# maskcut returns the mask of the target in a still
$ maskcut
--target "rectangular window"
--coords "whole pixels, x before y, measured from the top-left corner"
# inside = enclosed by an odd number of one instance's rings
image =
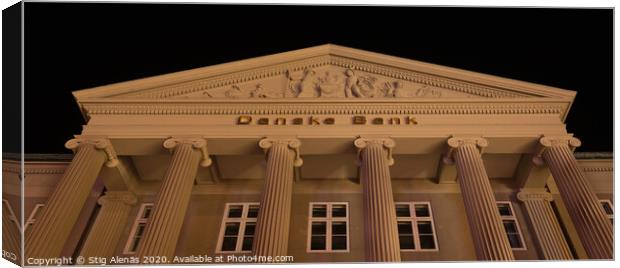
[[[153,211],[153,203],[143,203],[140,208],[133,225],[130,234],[129,239],[126,244],[124,251],[124,254],[135,254],[138,248],[140,242],[144,234],[145,229],[147,222]]]
[[[517,219],[514,212],[511,202],[505,201],[497,202],[497,207],[505,230],[511,247],[514,250],[525,250],[526,248]]]
[[[430,202],[395,202],[397,221],[397,226],[399,237],[399,242],[401,251],[438,251],[438,245],[434,227],[433,216]]]
[[[257,219],[259,211],[259,203],[228,203],[226,205],[216,251],[216,253],[247,253],[251,252],[253,244]]]
[[[610,200],[599,200],[600,203],[606,215],[610,221],[613,226],[614,220],[614,218],[613,205]]]
[[[307,244],[308,252],[349,252],[349,226],[348,203],[344,202],[316,203],[310,203],[308,230],[309,234]]]

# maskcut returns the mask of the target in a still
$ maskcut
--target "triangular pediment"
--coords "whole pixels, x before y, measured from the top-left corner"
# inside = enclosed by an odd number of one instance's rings
[[[74,92],[78,102],[96,99],[119,100],[154,100],[163,101],[194,100],[203,101],[216,100],[305,99],[400,99],[405,100],[428,99],[447,99],[467,101],[469,99],[512,99],[541,98],[562,99],[571,102],[576,92],[492,76],[375,53],[333,45],[324,45],[294,51],[207,67],[82,90]]]

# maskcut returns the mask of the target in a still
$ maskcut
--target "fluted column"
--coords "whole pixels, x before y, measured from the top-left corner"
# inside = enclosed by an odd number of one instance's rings
[[[546,192],[532,192],[522,191],[517,194],[517,199],[524,203],[527,213],[529,217],[543,255],[546,260],[569,260],[573,259],[571,251],[565,238],[555,214],[550,203],[553,199],[551,194]]]
[[[144,256],[152,257],[162,256],[166,256],[168,260],[172,260],[190,199],[193,185],[199,166],[207,167],[211,164],[211,160],[208,155],[207,150],[207,144],[205,140],[200,138],[172,138],[165,141],[163,146],[173,152],[171,160],[162,182],[162,185],[155,198],[153,212],[146,226],[144,237],[138,249],[137,256],[142,260]]]
[[[396,145],[392,139],[382,138],[376,138],[372,139],[364,138],[355,139],[354,145],[358,148],[358,158],[360,162],[360,180],[363,190],[364,220],[365,227],[366,257],[368,261],[375,262],[400,262],[400,248],[398,238],[398,234],[395,208],[392,190],[390,172],[389,168],[394,162],[392,155],[392,148]]]
[[[612,227],[601,206],[598,199],[577,162],[574,156],[571,148],[580,146],[581,142],[576,138],[568,136],[561,137],[541,137],[540,142],[542,151],[540,155],[549,168],[555,181],[583,244],[590,258],[595,259],[613,259],[613,238]]]
[[[294,168],[301,166],[303,162],[299,156],[299,151],[300,141],[296,139],[277,139],[265,138],[260,141],[259,146],[267,153],[267,161],[266,176],[264,186],[256,228],[256,233],[253,248],[253,254],[260,256],[280,256],[287,255],[288,243],[289,225],[290,221]]]
[[[105,139],[71,139],[65,145],[68,149],[73,149],[76,153],[71,163],[67,168],[63,176],[47,201],[40,217],[33,226],[26,239],[25,244],[26,257],[44,258],[49,257],[58,257],[90,193],[104,162],[110,167],[117,165],[118,161],[109,141]]]
[[[470,228],[476,249],[478,259],[483,260],[514,260],[514,258],[503,224],[498,211],[493,191],[481,157],[481,149],[487,146],[488,142],[485,139],[477,137],[473,138],[463,138],[453,137],[448,140],[448,144],[450,148],[447,159],[451,159],[455,162],[457,169],[457,175]]]
[[[98,202],[101,206],[96,219],[81,250],[80,255],[88,259],[88,257],[104,257],[109,258],[116,255],[115,252],[116,247],[120,240],[123,231],[126,225],[129,214],[131,210],[132,206],[136,204],[137,200],[136,196],[130,192],[107,192],[105,195],[99,198]]]

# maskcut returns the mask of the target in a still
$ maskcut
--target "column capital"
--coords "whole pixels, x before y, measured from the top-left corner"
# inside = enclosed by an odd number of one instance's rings
[[[540,200],[549,201],[547,202],[553,201],[553,198],[551,194],[547,192],[537,191],[527,191],[521,190],[517,195],[517,199],[522,202],[533,200]]]
[[[539,140],[536,151],[535,155],[532,159],[532,162],[536,165],[540,166],[544,165],[544,160],[542,156],[544,152],[550,148],[562,145],[567,145],[572,151],[576,148],[581,146],[581,141],[577,138],[573,137],[571,133],[570,135],[550,136],[542,136]]]
[[[295,154],[294,165],[295,167],[299,167],[303,165],[303,161],[300,156],[300,151],[301,141],[296,138],[275,138],[267,137],[260,140],[258,145],[259,145],[260,149],[261,147],[266,155],[272,147],[277,144],[281,144],[286,145],[289,149],[293,150]]]
[[[357,149],[357,155],[358,165],[361,165],[361,154],[364,149],[370,144],[377,144],[381,146],[387,150],[387,157],[389,166],[392,166],[394,163],[393,153],[393,149],[395,146],[395,142],[392,138],[359,137],[354,142],[354,144]]]
[[[98,200],[98,204],[102,205],[102,206],[107,204],[114,203],[123,203],[127,205],[134,206],[137,202],[137,198],[134,194],[130,192],[112,191],[110,192],[106,192],[104,196],[101,196]]]
[[[203,167],[207,167],[212,164],[212,160],[209,155],[207,148],[207,142],[204,138],[190,137],[171,137],[164,141],[163,147],[172,151],[180,144],[188,144],[192,145],[192,148],[200,150],[202,156],[202,160],[199,165]]]
[[[446,164],[454,164],[453,154],[455,150],[464,145],[471,144],[476,146],[479,150],[480,154],[483,154],[484,148],[488,146],[488,140],[482,137],[475,136],[471,137],[465,136],[452,136],[447,140],[447,144],[449,148],[447,153],[442,157],[442,161]]]
[[[87,138],[79,137],[81,138],[76,138],[68,140],[65,144],[65,147],[75,152],[82,146],[87,144],[92,145],[95,149],[104,151],[106,155],[107,159],[106,163],[105,163],[107,167],[114,167],[118,165],[119,161],[115,151],[109,139],[103,138]]]

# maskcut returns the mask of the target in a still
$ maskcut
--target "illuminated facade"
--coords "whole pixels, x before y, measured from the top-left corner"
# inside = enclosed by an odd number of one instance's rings
[[[85,257],[85,264],[108,263],[112,260],[172,263],[216,263],[218,256],[253,256],[273,256],[277,261],[310,262],[554,259],[613,259],[612,241],[613,209],[613,168],[611,156],[582,155],[578,161],[572,152],[581,142],[566,131],[564,121],[575,96],[574,92],[332,45],[322,46],[77,91],[73,93],[87,122],[82,132],[65,144],[76,153],[73,158],[48,158],[26,160],[25,181],[24,228],[19,223],[19,162],[7,160],[3,162],[3,244],[6,251],[16,252],[20,229],[25,229],[25,258],[33,260],[57,256]]]

